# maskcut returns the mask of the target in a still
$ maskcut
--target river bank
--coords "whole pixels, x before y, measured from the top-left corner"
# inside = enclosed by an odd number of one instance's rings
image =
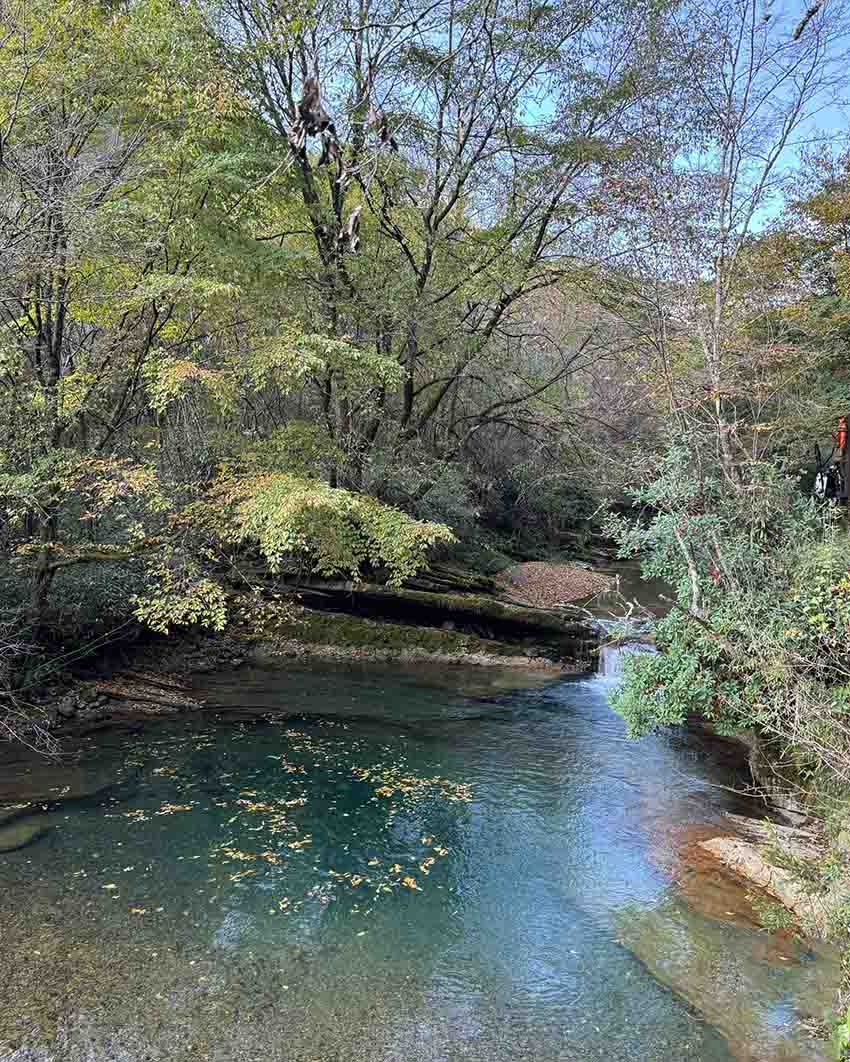
[[[67,748],[81,735],[155,719],[217,712],[222,708],[204,687],[204,676],[257,666],[273,671],[309,662],[360,665],[387,664],[408,670],[415,667],[446,668],[455,673],[472,668],[541,677],[542,682],[560,675],[587,673],[597,669],[615,682],[628,652],[651,648],[651,635],[605,643],[598,660],[599,630],[587,629],[581,656],[575,655],[575,626],[571,627],[566,657],[550,637],[552,621],[543,614],[545,656],[531,637],[524,637],[521,653],[516,643],[456,630],[450,620],[442,627],[395,623],[356,615],[297,608],[288,603],[263,604],[255,611],[244,606],[226,635],[197,632],[156,638],[98,659],[53,691],[49,714],[52,736]],[[819,858],[826,848],[822,841],[801,848],[779,823],[769,800],[762,814],[767,826],[753,818],[749,832],[733,822],[703,838],[701,853],[684,844],[679,862],[699,862],[707,856],[736,875],[745,887],[771,898],[760,906],[775,921],[777,903],[788,909],[788,924],[801,925],[800,911],[822,911],[817,919],[804,920],[808,932],[822,933],[828,920],[823,903],[796,887],[794,874],[773,864],[763,853],[772,837],[773,856],[784,846],[800,864]],[[702,743],[744,770],[753,765],[752,735],[741,741],[718,737],[701,719],[689,724]],[[518,610],[510,603],[495,602],[487,607],[503,623],[516,612],[529,628],[538,618],[524,601]],[[527,590],[529,583],[539,587],[544,565],[524,565],[512,571],[531,597],[545,595],[545,589]],[[572,580],[574,590],[592,585],[600,592],[613,583],[612,576],[575,569],[580,578]],[[566,594],[574,570],[566,566],[555,583]],[[745,789],[753,789],[764,780],[764,764]],[[248,705],[243,712],[268,711],[268,705]],[[804,823],[806,815],[796,812],[792,821]],[[456,609],[469,611],[472,596]],[[781,805],[782,792],[767,794]]]
[[[447,604],[466,618],[473,607],[481,622],[520,623],[533,630],[534,622],[543,623],[536,640],[525,632],[520,653],[516,641],[503,641],[456,629],[452,620],[439,627],[372,619],[365,616],[293,607],[291,603],[246,601],[226,635],[197,632],[156,638],[98,659],[52,691],[49,718],[52,737],[67,749],[79,736],[154,719],[218,712],[222,708],[204,687],[204,676],[257,666],[273,671],[309,662],[360,665],[386,664],[401,668],[449,668],[449,673],[472,669],[495,670],[549,680],[559,675],[587,673],[597,669],[615,683],[627,653],[651,648],[651,635],[605,642],[597,659],[600,629],[586,628],[586,642],[577,641],[571,620],[566,656],[551,631],[563,629],[544,612],[539,617],[524,600],[519,606],[496,600],[483,607],[472,594],[459,604],[454,594]],[[691,844],[684,844],[678,861],[683,865],[712,859],[738,877],[744,888],[757,890],[765,920],[805,926],[806,932],[824,933],[831,909],[842,906],[844,892],[833,890],[828,903],[798,887],[795,874],[775,864],[785,847],[800,867],[821,857],[827,845],[809,829],[804,847],[778,823],[787,814],[781,793],[763,791],[764,763],[753,766],[753,735],[737,740],[719,737],[700,719],[689,724],[700,740],[743,770],[752,769],[753,777],[745,786],[768,795],[761,818],[752,819],[749,831],[733,821],[703,837],[699,854]],[[604,594],[617,577],[580,568],[531,564],[510,571],[529,599],[592,587]],[[266,712],[270,706],[245,704],[243,712]],[[551,589],[545,589],[545,577],[560,569]],[[804,824],[807,816],[797,808],[791,822]],[[801,918],[801,913],[818,910],[818,918]],[[421,608],[423,594],[417,590],[415,604]],[[776,916],[781,903],[788,916]],[[773,850],[768,859],[764,854],[769,842]]]
[[[189,677],[256,662],[274,667],[305,659],[461,667],[504,668],[560,674],[577,674],[594,670],[599,634],[583,617],[510,599],[503,591],[512,582],[506,575],[501,583],[470,573],[439,569],[436,574],[414,580],[411,587],[400,588],[314,580],[282,592],[234,595],[230,602],[230,620],[226,632],[177,631],[99,650],[39,692],[46,727],[55,732],[79,723],[90,725],[117,716],[123,718],[202,708],[186,687]],[[592,584],[597,590],[612,585],[612,578],[569,564],[539,566],[555,574],[564,594],[584,594]]]

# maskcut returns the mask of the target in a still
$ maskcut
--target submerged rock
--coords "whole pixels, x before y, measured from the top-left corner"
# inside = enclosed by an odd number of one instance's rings
[[[0,760],[0,806],[28,803],[43,805],[69,801],[93,799],[106,795],[115,783],[115,771],[107,765],[90,768],[77,764],[56,763],[37,758],[33,756],[12,761]]]
[[[830,1013],[841,968],[828,948],[814,954],[804,942],[786,942],[793,950],[778,959],[771,979],[764,979],[765,954],[762,945],[764,934],[753,930],[751,953],[728,948],[728,928],[715,918],[707,918],[675,900],[662,909],[625,909],[620,919],[618,938],[644,965],[650,973],[696,1009],[726,1039],[732,1056],[739,1062],[827,1062],[831,1058],[828,1045],[812,1036],[807,1027],[809,1019],[819,1023]],[[787,979],[788,993],[783,992],[783,980]]]
[[[4,825],[0,825],[0,853],[9,853],[26,847],[41,838],[47,831],[47,827],[36,819],[19,819]]]

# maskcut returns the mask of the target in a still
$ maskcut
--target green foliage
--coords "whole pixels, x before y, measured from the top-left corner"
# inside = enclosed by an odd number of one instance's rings
[[[843,1016],[837,1021],[833,1027],[832,1040],[832,1047],[835,1053],[836,1062],[846,1062],[846,1059],[850,1058],[850,1007],[848,1007]]]
[[[684,724],[691,712],[711,718],[732,732],[745,724],[740,722],[735,688],[718,680],[713,668],[717,658],[711,646],[705,647],[699,644],[689,626],[677,617],[663,620],[656,629],[656,642],[659,654],[629,654],[624,663],[624,679],[622,687],[612,694],[612,704],[627,722],[630,736],[638,737],[660,726]],[[724,694],[724,717],[721,724],[716,707]]]
[[[5,205],[0,250],[0,519],[3,549],[14,558],[15,601],[34,640],[66,628],[69,609],[131,627],[130,619],[163,632],[194,623],[220,628],[229,621],[227,585],[295,565],[322,575],[404,581],[436,553],[480,537],[482,565],[503,567],[502,545],[527,553],[581,545],[592,504],[577,478],[561,474],[574,423],[572,382],[597,322],[564,323],[565,234],[594,223],[609,173],[641,152],[635,133],[646,128],[643,109],[661,86],[653,45],[674,28],[666,9],[617,1],[602,13],[560,2],[517,15],[515,7],[414,3],[391,48],[381,44],[383,7],[367,29],[333,5],[286,9],[263,0],[249,6],[146,0],[122,6],[93,0],[9,0],[0,47],[0,191]],[[301,98],[305,48],[310,52],[336,132],[331,157],[319,162],[320,140],[294,122],[289,101]],[[447,61],[428,24],[464,40],[464,62]],[[608,51],[629,41],[615,80],[607,73]],[[540,93],[546,89],[552,118],[539,121]],[[423,77],[441,84],[438,96],[422,93]]]
[[[443,523],[451,528],[460,537],[467,538],[476,535],[479,513],[475,498],[475,488],[466,470],[455,463],[437,460],[419,451],[400,454],[379,455],[370,465],[368,484],[375,484],[384,500],[404,510],[419,519]]]
[[[497,483],[498,492],[491,518],[493,525],[512,533],[519,551],[532,554],[565,547],[580,554],[593,525],[592,516],[598,504],[588,490],[582,478],[567,470],[551,471],[532,463],[515,467]]]
[[[758,917],[762,927],[770,931],[788,930],[794,927],[795,923],[793,914],[783,904],[776,902],[758,894],[750,894],[748,898],[754,910]]]
[[[693,712],[709,720],[724,734],[751,727],[774,738],[786,748],[799,778],[821,773],[842,778],[850,765],[850,750],[843,722],[850,707],[850,664],[846,642],[850,623],[850,535],[835,521],[835,512],[799,495],[794,482],[764,463],[749,467],[749,479],[736,487],[721,478],[697,477],[689,468],[682,448],[673,448],[646,482],[630,491],[636,505],[646,506],[645,517],[610,516],[606,530],[619,544],[621,557],[640,553],[644,573],[665,580],[675,589],[676,605],[656,626],[657,655],[641,654],[628,660],[624,683],[613,699],[634,735],[658,726],[683,723]]]
[[[166,635],[172,628],[182,626],[201,626],[219,631],[225,628],[228,617],[226,593],[219,583],[192,570],[176,573],[165,565],[153,571],[155,586],[153,590],[133,596],[134,616],[153,630]]]
[[[344,574],[357,579],[364,565],[387,570],[390,583],[397,584],[415,573],[425,562],[428,549],[436,543],[453,541],[451,532],[442,525],[413,520],[403,512],[364,495],[333,487],[321,481],[300,478],[288,473],[268,473],[241,477],[226,468],[209,490],[206,500],[191,505],[181,514],[180,523],[188,527],[203,526],[212,537],[235,546],[255,545],[273,573],[287,556],[301,558],[308,570],[324,575]]]
[[[293,420],[283,427],[272,432],[265,438],[246,444],[241,457],[251,469],[257,471],[284,472],[307,478],[316,478],[332,469],[342,458],[342,452],[319,426],[311,423]]]

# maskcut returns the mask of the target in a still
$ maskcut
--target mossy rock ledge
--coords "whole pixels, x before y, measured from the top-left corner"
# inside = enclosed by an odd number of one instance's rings
[[[565,646],[542,639],[545,645],[525,646],[509,641],[482,637],[473,633],[432,626],[377,620],[353,614],[305,609],[292,616],[278,619],[246,634],[252,642],[254,658],[267,663],[286,656],[313,655],[328,658],[352,658],[407,661],[435,661],[460,664],[491,664],[578,672],[588,670],[590,657],[580,644]]]

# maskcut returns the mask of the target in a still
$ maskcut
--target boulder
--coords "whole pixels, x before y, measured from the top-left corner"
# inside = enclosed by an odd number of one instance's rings
[[[69,719],[74,717],[77,712],[77,703],[74,694],[69,694],[58,701],[55,706],[56,715],[63,719]]]

